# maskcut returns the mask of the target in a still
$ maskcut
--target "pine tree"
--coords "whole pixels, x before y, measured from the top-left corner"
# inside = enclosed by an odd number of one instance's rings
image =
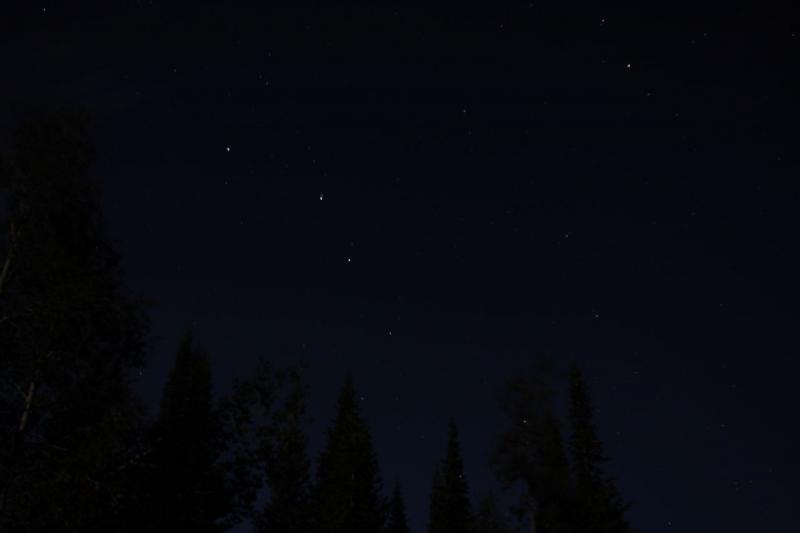
[[[93,157],[86,118],[79,113],[63,112],[33,119],[21,126],[9,156],[4,161],[1,182],[7,193],[7,228],[0,267],[0,497],[0,529],[7,531],[110,531],[125,498],[123,476],[133,459],[132,450],[143,411],[129,384],[130,372],[142,365],[147,322],[141,303],[128,295],[124,289],[119,257],[105,231],[98,183],[87,176]]]
[[[490,492],[482,497],[479,502],[475,518],[475,526],[474,533],[511,533],[512,530],[506,518],[500,511],[498,507],[495,495]]]
[[[451,418],[448,428],[448,441],[446,455],[434,476],[434,482],[431,495],[431,505],[429,513],[429,525],[428,529],[430,533],[466,533],[471,530],[472,522],[472,513],[467,482],[465,478],[457,426]]]
[[[269,499],[257,520],[258,530],[267,533],[308,533],[311,527],[310,506],[310,484],[309,461],[307,455],[307,439],[303,428],[307,420],[307,393],[302,382],[302,370],[296,366],[287,371],[285,378],[289,382],[283,406],[274,413],[273,421],[260,448],[264,454],[266,483],[269,493]]]
[[[320,533],[377,533],[381,531],[385,520],[386,504],[381,494],[382,486],[377,457],[373,449],[370,433],[366,422],[359,414],[356,391],[352,379],[348,375],[338,399],[337,413],[328,433],[326,447],[319,456],[313,502],[315,519],[315,532]]]
[[[588,388],[582,374],[576,365],[572,365],[570,376],[570,419],[572,428],[571,449],[573,459],[577,506],[577,531],[605,533],[620,533],[632,531],[625,517],[628,506],[623,500],[611,476],[606,473],[604,465],[609,460],[605,454],[603,445],[597,434],[594,421],[594,409],[588,393]]]
[[[390,506],[390,512],[385,533],[409,533],[405,505],[399,480],[395,484]]]
[[[146,505],[145,528],[150,530],[211,532],[224,530],[221,523],[229,511],[230,499],[220,463],[220,456],[223,449],[222,432],[212,393],[212,374],[208,355],[192,346],[191,334],[187,333],[182,340],[174,364],[164,388],[159,415],[152,429],[151,450],[145,461],[151,467],[145,474]]]

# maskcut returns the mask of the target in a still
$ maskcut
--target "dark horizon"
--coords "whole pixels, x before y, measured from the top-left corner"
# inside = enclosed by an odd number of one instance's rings
[[[65,107],[86,110],[96,152],[91,174],[103,183],[102,208],[131,292],[151,300],[148,359],[136,386],[154,417],[184,329],[210,354],[215,391],[221,397],[263,357],[279,365],[307,360],[311,424],[308,431],[312,464],[321,450],[344,377],[351,372],[373,440],[387,497],[398,478],[403,486],[412,532],[425,531],[433,467],[444,455],[450,416],[458,422],[469,491],[501,490],[487,457],[506,422],[494,397],[504,381],[538,355],[550,355],[564,368],[574,360],[583,370],[598,408],[597,426],[634,527],[642,531],[791,531],[797,527],[792,487],[800,472],[791,457],[799,435],[788,419],[798,365],[798,199],[796,134],[796,18],[764,8],[672,5],[665,13],[643,5],[571,6],[519,3],[478,8],[346,2],[335,7],[313,2],[267,5],[209,2],[85,2],[73,7],[11,2],[0,20],[0,54],[7,79],[0,90],[0,145],[5,155],[17,125],[32,111]]]

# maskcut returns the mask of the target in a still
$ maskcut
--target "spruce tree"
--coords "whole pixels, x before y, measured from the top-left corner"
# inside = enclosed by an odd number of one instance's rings
[[[134,458],[132,451],[143,410],[129,386],[130,372],[142,366],[147,323],[142,304],[125,292],[119,256],[106,233],[101,207],[99,181],[88,177],[93,159],[87,119],[79,113],[61,112],[28,120],[19,130],[3,165],[1,184],[6,195],[7,205],[0,271],[0,517],[2,531],[112,531],[125,496],[123,477]]]
[[[391,499],[389,516],[387,525],[385,529],[385,533],[409,533],[404,499],[399,481],[396,481]]]
[[[260,449],[264,457],[266,486],[269,493],[269,498],[256,522],[259,530],[268,533],[308,533],[311,527],[310,504],[310,484],[309,461],[307,455],[307,440],[304,427],[307,422],[307,393],[302,382],[302,372],[300,367],[292,367],[282,376],[287,382],[287,389],[283,403],[275,412],[271,424],[264,435]]]
[[[359,413],[356,391],[352,378],[348,376],[339,395],[336,415],[327,435],[327,443],[318,460],[316,481],[313,501],[315,521],[314,525],[316,533],[379,533],[385,521],[386,504],[381,494],[382,486],[378,463],[367,424]]]
[[[466,533],[471,530],[472,522],[472,513],[467,482],[464,473],[463,460],[461,454],[458,430],[455,423],[451,418],[448,428],[448,440],[446,454],[434,477],[434,485],[432,489],[428,531],[432,533]]]
[[[625,517],[628,506],[623,500],[612,477],[605,471],[605,464],[608,460],[594,423],[594,409],[589,395],[588,388],[582,374],[576,365],[572,365],[570,373],[570,407],[569,412],[572,429],[571,444],[570,448],[573,460],[576,494],[577,530],[582,532],[619,533],[632,531]]]
[[[152,429],[151,450],[146,459],[149,469],[145,472],[144,483],[146,509],[144,529],[152,530],[208,532],[223,531],[222,522],[229,510],[230,500],[219,458],[223,449],[222,432],[212,393],[212,374],[208,355],[192,346],[191,333],[186,333],[180,344],[174,364],[164,388],[159,415]]]

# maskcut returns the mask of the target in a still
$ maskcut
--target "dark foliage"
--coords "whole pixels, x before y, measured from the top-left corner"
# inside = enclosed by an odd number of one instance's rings
[[[432,533],[466,533],[472,530],[472,513],[469,495],[469,490],[464,471],[457,426],[452,419],[448,427],[448,439],[446,455],[436,471],[431,494],[428,531]]]
[[[144,530],[193,531],[213,532],[223,530],[223,520],[229,512],[230,496],[220,462],[224,444],[220,421],[212,396],[212,374],[208,355],[192,346],[191,334],[187,333],[182,341],[163,393],[159,415],[151,430],[148,449],[143,461],[142,476],[142,504],[138,514],[144,522],[141,526]]]
[[[281,387],[280,373],[276,371],[270,363],[262,360],[247,379],[237,379],[230,395],[222,401],[221,415],[226,446],[223,464],[231,486],[232,505],[230,519],[231,524],[249,518],[257,519],[255,505],[259,492],[266,483],[266,460],[273,452],[273,421]]]
[[[319,458],[313,502],[314,508],[314,530],[319,533],[376,533],[381,531],[385,521],[386,504],[381,493],[382,484],[376,455],[373,449],[370,433],[366,422],[359,413],[356,392],[352,379],[348,376],[339,396],[337,413],[328,433],[326,446]]]
[[[569,531],[570,482],[568,466],[560,431],[554,413],[557,371],[551,360],[542,358],[535,361],[529,369],[508,382],[500,397],[501,405],[511,421],[511,427],[501,434],[493,454],[493,464],[500,480],[508,487],[521,486],[523,490],[523,499],[517,506],[517,514],[532,524],[539,533]]]
[[[410,533],[408,528],[405,504],[400,484],[398,480],[395,484],[390,504],[389,516],[385,530],[386,533]]]
[[[572,428],[571,449],[575,482],[577,530],[585,531],[615,533],[632,531],[624,515],[628,508],[617,488],[612,477],[606,472],[604,466],[608,459],[605,454],[603,445],[597,434],[594,422],[594,409],[590,399],[586,383],[580,370],[574,364],[570,373],[570,420]]]
[[[268,431],[265,435],[261,449],[264,456],[266,485],[269,495],[269,499],[256,521],[259,531],[271,533],[307,533],[311,529],[310,496],[311,486],[309,460],[307,454],[307,439],[304,428],[307,422],[307,393],[303,384],[301,368],[294,367],[279,376],[281,382],[286,382],[286,391],[283,398],[283,404],[277,408]]]
[[[65,112],[32,119],[20,128],[2,170],[7,203],[6,231],[0,277],[0,490],[0,523],[4,531],[112,531],[125,497],[123,485],[142,411],[130,392],[128,372],[142,364],[147,323],[141,303],[128,296],[123,287],[119,256],[105,233],[97,184],[87,177],[93,156],[85,118],[76,113]],[[47,512],[42,512],[41,502],[48,502]]]

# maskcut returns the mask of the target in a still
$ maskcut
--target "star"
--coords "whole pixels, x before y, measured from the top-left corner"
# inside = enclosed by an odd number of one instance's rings
[[[230,146],[226,146],[226,152],[230,152],[231,150]]]
[[[324,200],[324,195],[325,194],[321,193],[319,195],[319,200],[322,201]]]

